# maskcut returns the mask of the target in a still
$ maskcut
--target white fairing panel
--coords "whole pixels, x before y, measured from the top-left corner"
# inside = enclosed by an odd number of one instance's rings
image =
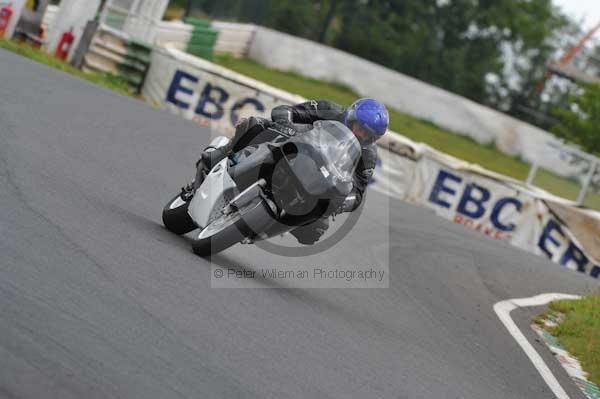
[[[236,187],[235,183],[231,178],[227,170],[228,166],[228,160],[226,157],[212,169],[196,192],[192,200],[188,209],[190,216],[200,228],[206,227],[214,214],[221,211],[225,205],[224,196],[233,192]]]
[[[230,143],[230,139],[224,136],[216,136],[210,143],[208,147],[211,148],[217,149],[225,146],[229,144]]]

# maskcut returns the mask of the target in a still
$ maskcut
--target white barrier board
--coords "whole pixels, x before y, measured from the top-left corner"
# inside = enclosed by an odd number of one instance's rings
[[[252,79],[237,74],[204,60],[192,56],[172,47],[155,48],[152,55],[152,60],[143,91],[145,98],[154,105],[169,109],[173,112],[197,123],[232,135],[235,124],[240,118],[252,116],[270,117],[270,112],[273,107],[283,103],[289,104],[304,101],[301,97],[277,90]]]
[[[600,279],[600,261],[594,242],[588,235],[598,236],[600,224],[599,216],[547,198],[509,179],[503,181],[459,167],[453,162],[444,162],[426,151],[419,156],[416,161],[380,150],[382,176],[390,181],[379,181],[377,170],[375,174],[375,189],[389,193],[397,198],[428,208],[438,215],[496,240],[506,241],[517,247],[547,258],[567,268],[581,272]],[[401,173],[385,170],[389,164],[403,167]]]

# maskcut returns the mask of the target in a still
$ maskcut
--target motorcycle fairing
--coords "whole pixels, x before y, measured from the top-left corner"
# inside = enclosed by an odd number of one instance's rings
[[[208,225],[215,217],[220,215],[223,208],[233,197],[237,187],[235,182],[231,178],[228,172],[228,159],[226,158],[221,161],[212,169],[196,192],[188,208],[188,212],[193,221],[202,229]]]

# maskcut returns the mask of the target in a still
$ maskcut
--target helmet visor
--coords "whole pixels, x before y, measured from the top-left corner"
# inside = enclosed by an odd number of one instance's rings
[[[353,121],[350,128],[359,142],[363,145],[371,144],[377,141],[380,136],[375,135],[365,126],[361,124],[357,121]]]

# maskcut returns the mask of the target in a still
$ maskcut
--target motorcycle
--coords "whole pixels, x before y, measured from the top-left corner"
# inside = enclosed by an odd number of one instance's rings
[[[269,128],[275,139],[256,145],[251,145],[223,159],[215,164],[200,184],[197,173],[195,181],[171,199],[163,209],[162,217],[165,228],[181,236],[199,228],[192,238],[192,250],[200,256],[210,256],[239,243],[251,243],[280,235],[324,217],[334,214],[353,187],[353,174],[361,155],[361,148],[356,136],[343,124],[336,121],[316,121],[308,131],[296,134]],[[230,140],[220,135],[212,141],[208,151],[220,148],[228,144]]]

